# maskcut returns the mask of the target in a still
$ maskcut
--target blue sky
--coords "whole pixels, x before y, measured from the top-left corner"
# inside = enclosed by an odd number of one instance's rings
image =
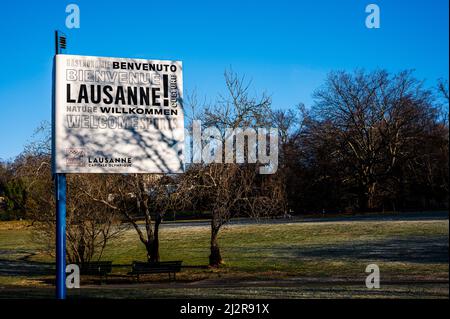
[[[9,159],[19,154],[41,121],[51,119],[51,71],[54,46],[53,31],[58,29],[68,34],[69,54],[182,60],[184,69],[184,87],[188,93],[195,90],[198,96],[211,100],[224,89],[223,72],[228,67],[252,80],[252,90],[256,93],[266,92],[272,96],[274,108],[289,108],[301,102],[311,106],[311,93],[322,83],[327,72],[338,69],[351,70],[358,68],[372,69],[381,68],[394,72],[404,69],[415,69],[417,78],[426,80],[426,85],[433,86],[438,78],[448,78],[449,58],[449,35],[448,0],[388,0],[242,1],[174,1],[19,1],[3,1],[0,7],[1,48],[0,53],[0,158]],[[367,29],[365,25],[365,6],[372,2],[381,8],[381,29]],[[81,12],[81,28],[69,30],[65,26],[65,7],[71,3],[78,4]]]

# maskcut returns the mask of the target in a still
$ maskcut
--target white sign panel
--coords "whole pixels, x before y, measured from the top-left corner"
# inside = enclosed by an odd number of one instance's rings
[[[54,168],[56,173],[180,173],[183,169],[184,132],[182,65],[180,61],[169,61],[134,59],[95,57],[70,55],[56,55],[54,126],[55,133]]]

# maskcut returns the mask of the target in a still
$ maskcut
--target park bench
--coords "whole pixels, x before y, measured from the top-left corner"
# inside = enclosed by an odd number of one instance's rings
[[[111,273],[112,269],[112,261],[97,261],[95,262],[91,262],[83,264],[80,267],[80,271],[82,275],[93,275],[103,277],[106,279],[108,274]]]
[[[176,280],[176,273],[181,271],[181,267],[182,261],[176,261],[154,262],[143,262],[133,261],[132,266],[132,270],[127,274],[134,276],[139,280],[140,275],[150,274],[163,273],[169,273],[169,280],[172,279],[171,274],[173,274],[173,279]]]

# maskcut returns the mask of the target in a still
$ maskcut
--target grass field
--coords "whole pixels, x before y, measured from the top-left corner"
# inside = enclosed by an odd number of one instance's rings
[[[96,282],[82,279],[82,290],[70,291],[70,295],[85,297],[129,297],[133,298],[152,297],[212,297],[217,298],[240,297],[291,298],[367,297],[418,298],[436,297],[448,298],[448,220],[413,221],[366,221],[233,225],[223,229],[219,238],[225,263],[221,269],[195,268],[185,268],[177,277],[177,282],[168,282],[165,276],[152,275],[147,277],[142,284],[132,284],[129,278],[123,276],[129,269],[114,269],[113,276],[107,283],[100,286]],[[40,252],[40,247],[32,242],[31,230],[26,222],[0,223],[0,297],[29,296],[39,297],[52,295],[52,277],[38,271],[40,263],[52,262],[52,258]],[[206,266],[208,261],[209,230],[207,226],[181,226],[161,229],[161,260],[183,260],[183,265],[194,266]],[[104,253],[103,260],[112,260],[114,264],[129,264],[134,260],[145,260],[145,249],[132,229],[123,234],[121,238],[110,243]],[[378,290],[369,290],[365,287],[366,265],[376,263],[380,268],[382,288]]]

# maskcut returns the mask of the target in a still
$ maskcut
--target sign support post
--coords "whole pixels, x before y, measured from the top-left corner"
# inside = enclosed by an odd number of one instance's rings
[[[66,174],[61,173],[54,174],[56,202],[56,237],[55,235],[56,243],[56,298],[61,300],[66,298],[66,289],[65,280],[66,276],[65,272],[66,266]],[[55,31],[55,55],[63,52],[66,48],[66,36],[60,36],[59,31]],[[55,76],[53,79],[53,114],[55,111]],[[55,119],[53,119],[53,152],[56,152],[55,144]],[[55,154],[53,154],[53,155],[55,159]]]
[[[66,297],[65,277],[66,259],[66,174],[60,173],[55,175],[56,198],[56,299],[65,299]]]

